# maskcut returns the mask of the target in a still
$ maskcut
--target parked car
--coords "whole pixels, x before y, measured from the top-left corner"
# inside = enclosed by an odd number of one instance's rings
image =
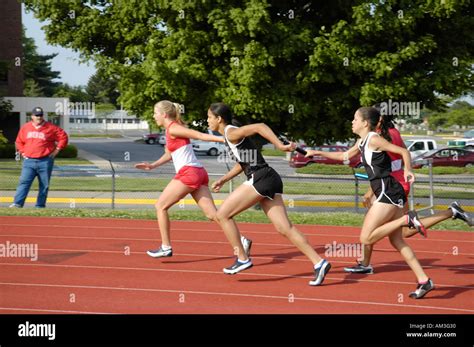
[[[164,134],[162,133],[153,133],[151,134],[143,135],[143,137],[144,141],[148,144],[153,144],[158,143],[162,145],[165,145],[166,143],[166,138]]]
[[[219,142],[212,142],[197,140],[192,140],[192,145],[195,152],[198,153],[203,152],[211,156],[216,156],[223,152],[225,149],[224,144]]]
[[[436,141],[432,139],[414,139],[412,140],[406,140],[405,143],[407,149],[410,153],[412,159],[413,159],[423,154],[436,149],[438,148],[437,145]]]
[[[464,132],[463,136],[465,137],[463,138],[470,139],[474,139],[474,129],[471,129],[471,130]]]
[[[307,158],[303,155],[297,152],[292,152],[289,163],[290,167],[299,168],[311,164],[315,163],[320,164],[343,164],[343,162],[330,159],[325,157],[319,156],[315,156]],[[331,152],[346,152],[349,148],[348,146],[334,145],[325,145],[314,147],[307,147],[303,145],[301,147],[305,149],[312,150],[317,150]],[[349,166],[354,167],[360,167],[362,166],[360,154],[350,159]]]
[[[419,168],[428,166],[428,159],[432,159],[432,166],[449,166],[466,167],[470,167],[474,165],[474,152],[467,150],[459,148],[445,148],[441,149],[433,150],[418,157],[413,160],[412,167],[415,168]]]
[[[193,150],[198,153],[203,152],[211,156],[216,156],[224,152],[225,151],[225,147],[224,143],[218,142],[213,142],[197,140],[191,140],[192,146],[193,146]],[[212,135],[218,136],[222,136],[220,133],[211,131],[212,130],[208,130],[208,133]]]
[[[462,149],[470,151],[474,151],[474,144],[470,144],[472,145],[467,145],[462,148]]]

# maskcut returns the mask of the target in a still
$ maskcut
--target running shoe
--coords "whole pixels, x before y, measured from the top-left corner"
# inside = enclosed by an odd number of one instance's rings
[[[315,269],[314,268],[315,274],[315,279],[309,282],[309,285],[314,286],[318,286],[322,284],[324,280],[326,275],[329,271],[331,269],[331,265],[328,261],[324,259],[321,265]]]
[[[460,219],[466,222],[469,226],[473,226],[472,217],[466,212],[465,212],[457,202],[453,202],[450,207],[453,213],[453,219]]]
[[[418,217],[417,213],[413,210],[414,211],[408,211],[407,216],[407,221],[408,227],[412,229],[415,228],[417,232],[421,234],[422,236],[426,238],[427,236],[427,230],[421,222]]]
[[[235,274],[239,272],[249,268],[253,266],[251,259],[249,258],[247,261],[243,262],[236,258],[236,260],[234,264],[229,267],[223,269],[223,272],[226,274]]]
[[[245,252],[248,258],[250,256],[250,252],[252,244],[252,240],[248,239],[243,236],[241,236],[241,241]]]
[[[9,208],[21,208],[23,207],[15,203],[14,203],[10,205],[9,204]]]
[[[431,279],[427,279],[429,280],[426,283],[422,284],[418,284],[417,289],[409,294],[410,298],[417,299],[423,298],[427,293],[435,288],[433,281]]]
[[[147,251],[147,254],[152,257],[156,258],[163,257],[170,257],[173,255],[172,248],[171,248],[167,250],[163,250],[163,249],[161,246],[159,249],[155,250],[151,250]]]
[[[374,272],[372,265],[365,266],[358,262],[356,266],[352,267],[345,267],[344,270],[345,272],[361,274],[373,274]]]

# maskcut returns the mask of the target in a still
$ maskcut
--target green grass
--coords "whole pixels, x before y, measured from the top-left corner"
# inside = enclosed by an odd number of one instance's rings
[[[315,180],[311,181],[299,181],[301,182],[288,181],[284,182],[284,194],[290,194],[313,195],[334,195],[349,196],[354,195],[355,191],[354,181],[342,182],[319,181]],[[64,177],[52,176],[50,191],[95,191],[99,192],[106,191],[111,191],[112,185],[111,177]],[[118,192],[150,192],[162,191],[167,185],[172,177],[170,174],[170,177],[162,178],[151,177],[147,178],[138,178],[116,177],[115,190]],[[447,189],[456,186],[464,187],[462,186],[471,187],[468,185],[455,185],[451,184],[448,186],[435,186],[435,197],[440,198],[463,199],[472,199],[473,193],[469,191],[451,191]],[[16,170],[0,170],[0,190],[14,190],[16,189],[21,169],[19,166]],[[429,197],[429,190],[420,188],[415,190],[415,197]],[[364,193],[368,186],[367,181],[363,181],[359,188],[360,195]],[[226,183],[221,190],[222,193],[229,193],[229,183]],[[244,179],[234,179],[234,189],[242,183]],[[35,179],[31,189],[38,190],[38,183]]]
[[[353,175],[352,168],[345,165],[337,165],[315,164],[311,164],[301,168],[296,169],[297,173],[305,174],[338,175]],[[433,175],[462,174],[474,174],[474,167],[433,167]],[[422,168],[420,169],[415,169],[414,172],[420,174],[429,174],[429,168]],[[359,168],[354,171],[361,173],[365,173],[365,168]]]
[[[121,210],[99,209],[26,209],[18,209],[0,208],[0,215],[5,216],[27,216],[50,217],[67,217],[90,218],[110,218],[139,219],[156,220],[155,210]],[[324,213],[316,213],[288,212],[289,217],[293,223],[298,224],[330,225],[343,226],[350,226],[361,227],[364,215],[346,212]],[[207,221],[201,211],[170,211],[170,220]],[[268,218],[260,211],[245,211],[235,218],[237,222],[265,223],[269,223]],[[473,231],[465,223],[457,220],[447,220],[430,229],[439,230],[456,230]]]
[[[338,165],[316,164],[312,164],[296,169],[296,173],[307,174],[333,175],[353,175],[353,169],[347,165]],[[354,169],[357,173],[366,173],[364,168]]]
[[[263,156],[271,156],[286,157],[286,152],[281,151],[276,149],[263,149],[261,152]]]
[[[103,191],[111,191],[112,185],[112,181],[111,177],[64,177],[52,176],[50,186],[50,191]],[[162,191],[168,184],[173,176],[171,174],[169,178],[158,178],[154,177],[146,178],[135,178],[117,177],[115,183],[115,190],[118,192],[135,192]],[[15,170],[0,170],[0,190],[16,190],[21,170],[21,165]],[[222,193],[229,193],[229,184],[226,183],[221,190]],[[34,180],[31,189],[38,190],[38,181]],[[241,183],[235,181],[234,187]]]
[[[474,167],[446,167],[436,166],[438,167],[433,167],[433,175],[444,175],[451,174],[449,175],[458,174],[473,174],[474,176]],[[415,169],[414,172],[416,173],[429,175],[429,169],[427,168],[422,168],[420,169]]]
[[[54,162],[55,166],[72,165],[92,165],[94,164],[89,161],[81,158],[56,158]],[[19,162],[11,159],[0,159],[0,170],[3,168],[21,168],[23,162]]]

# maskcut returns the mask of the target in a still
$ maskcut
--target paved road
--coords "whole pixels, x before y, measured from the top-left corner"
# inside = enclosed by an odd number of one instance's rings
[[[138,142],[133,142],[138,139],[135,137],[128,137],[126,138],[72,138],[70,142],[80,149],[86,151],[104,159],[111,161],[120,168],[132,168],[134,163],[145,161],[153,161],[159,158],[164,152],[164,147],[158,144],[150,145]],[[210,174],[223,174],[227,172],[227,168],[225,164],[218,161],[218,157],[203,155],[197,155]],[[290,167],[284,157],[272,157],[267,159],[267,162],[278,171],[281,175],[291,175],[295,173],[294,169]],[[170,169],[174,169],[171,162],[162,167],[163,170]],[[230,162],[229,166],[232,167],[234,164]]]

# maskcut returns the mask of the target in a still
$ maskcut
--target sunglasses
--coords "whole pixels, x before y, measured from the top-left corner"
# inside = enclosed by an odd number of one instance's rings
[[[42,117],[45,115],[41,114],[38,114],[40,115],[32,115],[38,117]]]

